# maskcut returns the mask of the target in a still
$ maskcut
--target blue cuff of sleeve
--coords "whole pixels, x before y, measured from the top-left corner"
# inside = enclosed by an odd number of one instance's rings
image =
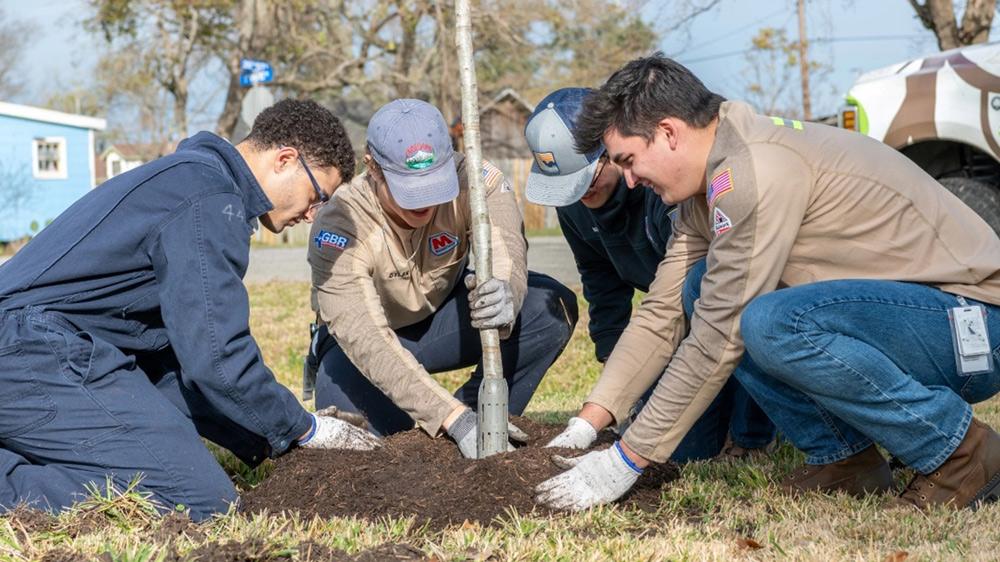
[[[620,441],[615,441],[614,446],[620,456],[627,466],[635,472],[640,475],[645,471],[633,463],[624,452],[620,445]]]
[[[301,439],[299,441],[299,445],[302,445],[308,442],[315,435],[317,428],[317,421],[315,415],[310,414],[310,419],[311,423],[310,428],[306,435]]]

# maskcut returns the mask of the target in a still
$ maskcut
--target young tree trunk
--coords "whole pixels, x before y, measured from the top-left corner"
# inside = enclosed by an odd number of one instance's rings
[[[456,5],[456,41],[458,48],[458,60],[461,80],[462,116],[464,126],[466,171],[469,179],[473,238],[477,284],[481,285],[492,278],[491,234],[482,173],[482,160],[479,127],[478,92],[474,62],[469,0],[457,0]],[[506,451],[508,442],[507,425],[508,391],[501,361],[499,332],[495,329],[480,331],[483,354],[484,378],[480,387],[478,413],[478,457],[482,458],[497,453]]]

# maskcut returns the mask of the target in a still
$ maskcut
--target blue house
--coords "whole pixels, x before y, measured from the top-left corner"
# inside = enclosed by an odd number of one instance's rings
[[[95,187],[95,143],[94,132],[105,129],[107,122],[103,119],[66,113],[29,106],[0,102],[0,241],[9,241],[35,234],[79,198]]]

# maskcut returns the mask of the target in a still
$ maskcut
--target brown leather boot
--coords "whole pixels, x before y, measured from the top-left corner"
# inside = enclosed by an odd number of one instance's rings
[[[853,496],[860,497],[868,494],[888,492],[892,487],[892,477],[888,463],[874,445],[856,454],[838,462],[822,465],[813,465],[805,464],[788,475],[781,483],[782,488],[793,495],[809,491],[831,492],[842,491]]]
[[[897,499],[893,502],[893,506],[926,509],[935,505],[946,505],[955,509],[969,507],[975,510],[982,504],[1000,499],[1000,436],[988,426],[974,418],[964,439],[948,459],[931,474],[915,476]]]

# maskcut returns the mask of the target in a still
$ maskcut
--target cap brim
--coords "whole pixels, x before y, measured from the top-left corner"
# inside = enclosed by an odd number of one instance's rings
[[[547,206],[562,207],[575,203],[585,194],[591,184],[598,165],[599,160],[595,160],[586,167],[571,174],[559,175],[544,174],[536,162],[532,164],[526,185],[525,194],[528,201],[534,204]]]
[[[457,171],[453,159],[449,158],[446,162],[427,174],[400,174],[383,167],[382,172],[394,200],[401,208],[409,210],[427,208],[450,202],[459,196],[459,181]]]

